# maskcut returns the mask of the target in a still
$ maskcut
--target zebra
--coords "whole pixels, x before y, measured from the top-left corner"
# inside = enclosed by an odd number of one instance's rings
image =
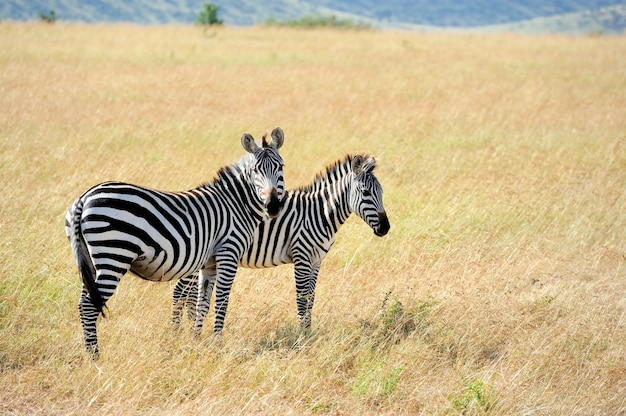
[[[141,278],[152,281],[171,281],[198,271],[202,275],[208,271],[219,276],[216,295],[220,308],[215,317],[215,329],[218,333],[223,328],[230,289],[236,273],[238,261],[252,242],[255,228],[265,216],[277,217],[284,193],[283,160],[278,151],[284,143],[284,133],[279,126],[272,131],[269,145],[264,135],[260,147],[251,135],[245,132],[241,138],[242,145],[249,154],[230,166],[222,167],[213,180],[188,191],[176,192],[165,192],[120,182],[105,182],[92,187],[77,199],[68,210],[65,219],[65,229],[83,282],[78,306],[86,350],[96,357],[99,353],[96,322],[106,303],[113,294],[123,275],[129,271]]]
[[[353,211],[368,224],[376,235],[382,237],[388,233],[390,225],[383,203],[382,187],[373,172],[377,163],[371,155],[348,155],[327,167],[325,172],[318,174],[312,184],[285,192],[282,209],[278,217],[261,221],[255,231],[254,240],[239,260],[239,265],[248,268],[267,268],[290,263],[294,264],[297,310],[300,327],[308,331],[311,326],[311,316],[315,295],[316,282],[321,264],[335,241],[335,235]],[[203,282],[204,291],[197,291],[198,274],[192,274],[178,280],[173,290],[172,309],[172,322],[175,328],[179,328],[183,309],[186,304],[189,319],[196,315],[195,308],[209,302],[216,277],[216,269],[211,269]],[[201,302],[195,298],[199,292],[204,297]]]

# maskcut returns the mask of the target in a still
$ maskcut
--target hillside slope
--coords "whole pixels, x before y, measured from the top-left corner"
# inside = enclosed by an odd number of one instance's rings
[[[261,23],[270,18],[281,20],[298,18],[307,15],[334,15],[356,21],[364,21],[375,27],[421,29],[464,29],[498,31],[577,33],[598,32],[616,34],[622,34],[626,26],[626,5],[623,0],[591,0],[583,2],[572,0],[538,0],[460,1],[446,0],[438,2],[431,2],[424,0],[391,0],[383,3],[372,0],[273,0],[261,3],[248,0],[219,0],[214,2],[220,7],[219,16],[226,25],[243,26]],[[201,7],[203,0],[180,0],[175,2],[168,0],[104,0],[96,2],[86,2],[78,0],[5,0],[0,6],[0,19],[21,21],[36,20],[39,13],[48,13],[53,9],[58,20],[91,23],[114,22],[127,22],[145,24],[192,23]]]
[[[623,4],[623,1],[609,0],[570,1],[556,0],[495,0],[456,1],[452,0],[434,2],[427,0],[390,0],[383,2],[376,0],[308,0],[313,4],[359,15],[381,21],[395,22],[446,27],[474,27],[515,22],[520,21],[599,9],[599,8]]]
[[[480,27],[481,31],[494,32],[501,32],[503,31],[525,33],[555,33],[578,34],[624,34],[626,27],[626,5],[617,5],[602,8],[595,10],[572,13],[550,17],[538,18],[505,24],[499,25],[486,26]]]

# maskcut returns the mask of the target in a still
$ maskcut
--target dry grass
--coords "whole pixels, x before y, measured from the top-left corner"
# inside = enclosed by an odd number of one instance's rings
[[[72,26],[0,23],[0,166],[3,194],[0,209],[0,413],[15,414],[413,414],[626,414],[626,37],[556,37],[432,35],[401,33],[306,31],[261,28],[202,30],[190,27]],[[76,306],[80,285],[63,229],[64,210],[84,189],[102,180],[119,179],[168,190],[187,189],[213,177],[219,167],[242,156],[238,138],[244,130],[257,136],[279,124],[285,129],[286,178],[290,187],[306,184],[322,167],[351,151],[376,154],[392,229],[382,240],[354,217],[345,225],[320,274],[312,335],[297,333],[291,267],[238,273],[223,340],[212,340],[208,329],[199,343],[186,331],[175,335],[169,326],[171,284],[152,284],[127,276],[110,302],[110,316],[99,324],[102,357],[96,364],[85,357]]]

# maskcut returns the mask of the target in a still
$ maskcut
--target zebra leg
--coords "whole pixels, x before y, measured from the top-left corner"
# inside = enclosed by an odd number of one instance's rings
[[[172,293],[172,324],[177,331],[180,327],[181,317],[183,313],[183,309],[189,300],[189,295],[191,290],[195,289],[195,283],[194,285],[195,276],[192,275],[181,277],[176,284]]]
[[[200,270],[197,282],[195,313],[195,321],[194,332],[195,336],[199,337],[202,331],[203,323],[210,306],[210,301],[216,278],[216,266],[211,266],[211,267]]]
[[[179,329],[181,323],[182,313],[185,306],[187,307],[187,315],[190,320],[195,319],[196,304],[197,298],[197,273],[191,274],[193,275],[185,276],[178,280],[173,290],[172,301],[172,323],[175,330]]]
[[[226,260],[223,260],[218,263],[217,274],[215,312],[214,335],[220,335],[223,328],[230,295],[230,291],[237,271],[238,263],[237,259],[230,259]]]
[[[96,324],[99,312],[89,296],[85,286],[83,286],[78,304],[78,308],[83,329],[86,350],[96,358],[99,354]],[[103,300],[104,306],[113,294],[119,282],[125,271],[115,272],[104,269],[99,269],[96,274],[95,285]],[[110,274],[104,274],[105,272]]]
[[[317,275],[321,269],[319,265],[311,268],[311,273],[309,277],[308,281],[306,285],[306,291],[304,295],[304,309],[299,316],[300,320],[300,327],[304,329],[311,329],[311,317],[313,310],[313,304],[315,301],[315,287],[317,283]]]
[[[85,347],[88,353],[90,353],[93,357],[97,357],[99,354],[97,339],[96,323],[99,313],[99,312],[92,302],[84,286],[83,286],[78,304],[78,309],[81,322],[83,328]]]
[[[309,280],[306,297],[306,306],[304,315],[301,321],[301,327],[308,329],[311,327],[312,313],[315,297],[316,283],[319,271],[320,265],[312,268]]]
[[[309,329],[311,325],[311,315],[314,299],[317,274],[319,270],[319,266],[315,267],[311,267],[310,261],[299,261],[294,262],[294,266],[296,289],[296,303],[300,327],[304,329]]]
[[[196,307],[198,295],[198,274],[192,275],[193,279],[189,282],[188,291],[186,299],[185,305],[187,309],[187,316],[188,320],[192,322],[195,320],[196,312]],[[208,282],[212,286],[213,283]],[[212,292],[212,287],[209,291]],[[214,277],[213,280],[214,283]],[[209,297],[210,300],[210,294]]]

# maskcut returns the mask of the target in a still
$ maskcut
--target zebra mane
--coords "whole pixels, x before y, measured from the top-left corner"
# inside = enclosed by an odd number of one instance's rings
[[[212,180],[200,184],[198,188],[207,188],[220,183],[228,178],[232,178],[245,171],[250,162],[253,157],[254,156],[250,154],[245,154],[240,160],[233,163],[229,165],[223,166],[218,170],[215,176]]]
[[[324,171],[317,173],[315,178],[312,183],[300,187],[296,189],[297,191],[310,192],[316,191],[322,189],[331,184],[344,177],[352,171],[351,164],[354,155],[348,154],[342,158],[327,166]],[[363,166],[363,172],[369,173],[373,172],[376,167],[376,161],[371,155],[363,154],[364,163]]]

